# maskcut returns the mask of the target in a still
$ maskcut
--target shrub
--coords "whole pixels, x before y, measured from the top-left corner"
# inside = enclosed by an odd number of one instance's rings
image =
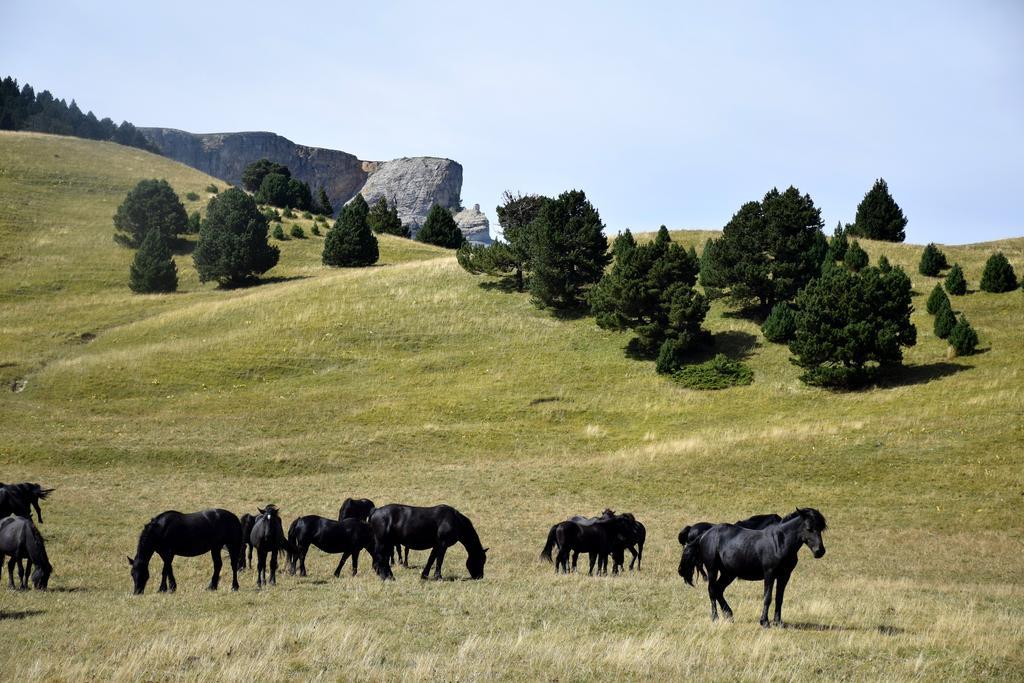
[[[304,211],[302,214],[302,218],[307,220],[311,220],[314,216],[308,211]]]
[[[699,390],[717,390],[735,386],[750,385],[753,381],[753,373],[751,369],[740,361],[731,360],[722,354],[717,354],[712,360],[699,364],[686,366],[674,373],[672,377],[675,381],[688,388]]]
[[[418,241],[452,249],[458,249],[466,239],[456,223],[450,211],[438,204],[434,204],[428,213],[426,220],[416,236]]]
[[[934,315],[938,313],[942,307],[950,307],[950,302],[947,295],[940,284],[936,284],[928,298],[926,309],[928,313]]]
[[[291,172],[286,166],[273,162],[266,158],[262,158],[257,161],[250,164],[244,169],[241,178],[243,187],[250,192],[257,192],[260,188],[266,176],[272,174],[278,174],[287,178],[291,178]]]
[[[949,335],[957,322],[955,315],[948,304],[940,309],[936,315],[934,323],[934,332],[937,337],[945,340]]]
[[[260,203],[280,207],[288,206],[289,196],[289,177],[281,173],[270,173],[265,176],[255,194],[256,201]]]
[[[242,284],[274,267],[279,260],[279,249],[267,243],[267,219],[259,211],[253,199],[241,189],[231,188],[211,200],[201,227],[198,242],[192,257],[202,282],[215,280],[222,286],[233,286]]]
[[[285,240],[286,238],[283,229],[282,225],[278,224],[280,225],[275,226],[272,233],[273,237],[278,240]]]
[[[320,236],[321,232],[318,224],[314,222],[311,229],[311,233],[315,236]]]
[[[292,210],[290,207],[285,207],[281,215],[285,218],[295,218],[296,214]]]
[[[337,221],[325,238],[322,256],[323,265],[339,267],[357,267],[373,265],[379,258],[378,243],[369,226],[367,218],[370,209],[360,193],[353,200],[343,207]]]
[[[322,185],[318,190],[316,199],[311,208],[317,213],[325,215],[333,215],[334,211],[333,207]]]
[[[869,257],[866,251],[861,248],[857,240],[853,240],[848,249],[844,258],[844,265],[853,272],[858,272],[867,266],[869,262]]]
[[[294,238],[301,239],[305,239],[305,233],[302,227],[297,224],[293,224],[290,229],[290,236]]]
[[[767,340],[774,343],[787,343],[795,336],[796,326],[796,315],[788,303],[782,302],[775,305],[761,327],[762,332]]]
[[[884,254],[879,256],[877,266],[882,273],[887,273],[892,270],[892,266],[888,258]]]
[[[996,252],[986,261],[980,285],[981,290],[993,293],[1000,293],[1015,290],[1018,286],[1017,280],[1013,267],[1001,252]]]
[[[206,187],[206,191],[209,193],[213,194],[217,194],[219,193],[219,189],[215,184],[211,184]]]
[[[186,230],[188,218],[185,208],[174,191],[166,180],[141,180],[126,196],[124,200],[119,206],[113,218],[115,229],[114,241],[124,246],[134,248],[138,248],[150,231],[157,231],[168,242]]]
[[[967,284],[962,270],[959,264],[954,264],[952,267],[945,280],[945,288],[949,294],[960,296],[966,294],[967,288]]]
[[[138,293],[149,293],[172,292],[177,289],[177,276],[176,267],[165,239],[158,230],[149,232],[136,254],[130,267],[129,286],[132,291]]]
[[[855,222],[851,227],[851,234],[867,238],[897,242],[902,242],[905,238],[905,228],[908,222],[901,209],[896,203],[889,192],[888,187],[884,179],[878,179],[857,207]]]
[[[948,341],[958,356],[971,355],[975,350],[979,341],[977,334],[971,326],[965,316],[962,314],[948,335]]]
[[[201,224],[201,217],[199,211],[193,211],[188,218],[186,226],[186,232],[190,234],[198,234]]]
[[[282,223],[282,217],[280,213],[276,210],[271,210],[271,214],[270,221],[275,222]]]
[[[373,232],[390,234],[406,238],[410,237],[410,231],[401,221],[397,211],[397,205],[389,203],[386,198],[382,196],[375,202],[368,215],[368,222]]]
[[[191,191],[185,194],[187,201],[198,201],[200,198],[199,194],[193,191]]]
[[[931,276],[938,276],[942,270],[948,268],[948,262],[945,256],[934,243],[929,243],[923,250],[919,264],[919,271],[922,275]]]
[[[827,253],[826,254],[826,259],[832,261],[842,261],[844,258],[849,246],[847,234],[841,223],[837,222],[833,235],[829,240]]]

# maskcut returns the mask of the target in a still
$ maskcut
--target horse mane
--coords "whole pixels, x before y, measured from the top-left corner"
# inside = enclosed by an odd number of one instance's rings
[[[623,513],[618,516],[621,518],[626,519],[630,521],[635,521],[635,516],[631,513]]]
[[[461,512],[455,511],[462,527],[463,537],[461,540],[469,553],[479,552],[483,553],[483,547],[478,534],[469,518],[462,514]]]
[[[45,566],[48,570],[52,568],[48,559],[43,538],[36,526],[29,522],[28,547],[30,558],[37,564]]]
[[[824,531],[828,528],[826,520],[822,514],[817,509],[811,508],[798,508],[795,512],[787,516],[787,518],[799,516],[810,521],[814,529],[819,532]]]
[[[155,527],[157,518],[153,518],[149,522],[145,524],[140,534],[138,541],[135,559],[138,560],[140,556],[148,552],[152,555],[151,549],[153,545],[150,538]]]

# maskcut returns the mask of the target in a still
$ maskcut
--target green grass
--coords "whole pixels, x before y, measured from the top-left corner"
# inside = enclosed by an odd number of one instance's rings
[[[187,254],[178,258],[181,293],[133,297],[125,286],[130,253],[113,245],[110,217],[128,188],[143,177],[166,177],[181,195],[193,189],[203,197],[211,178],[167,160],[113,144],[5,132],[0,143],[0,380],[26,382],[22,392],[0,391],[0,479],[56,485],[42,528],[56,569],[49,594],[0,592],[0,657],[6,676],[57,679],[105,678],[554,679],[1019,679],[1024,672],[1024,514],[1024,360],[1024,295],[973,293],[951,299],[978,330],[982,354],[948,360],[946,343],[933,337],[923,299],[937,280],[916,274],[921,247],[861,241],[874,260],[883,252],[913,278],[919,340],[902,383],[858,393],[832,393],[802,385],[785,347],[764,342],[756,325],[715,301],[708,321],[721,349],[754,371],[754,384],[714,392],[688,391],[623,354],[628,335],[599,330],[591,319],[560,321],[460,270],[450,252],[383,235],[380,267],[334,271],[319,264],[322,237],[280,242],[282,259],[263,286],[229,292],[199,284]],[[161,510],[223,506],[240,513],[273,500],[286,516],[333,513],[348,495],[415,504],[451,503],[470,515],[491,552],[484,582],[421,583],[415,570],[397,571],[397,582],[384,586],[368,572],[334,581],[331,560],[311,552],[309,579],[282,577],[277,588],[257,592],[248,573],[239,594],[206,594],[209,558],[177,560],[178,595],[132,597],[126,562],[143,523]],[[784,616],[797,628],[764,632],[757,627],[761,586],[744,582],[729,588],[737,622],[711,625],[703,586],[688,589],[677,576],[679,527],[701,519],[726,520],[799,506],[819,507],[830,521],[825,558],[815,561],[805,551],[789,588]],[[619,578],[558,577],[537,559],[548,525],[572,513],[595,513],[607,506],[636,513],[649,529],[644,571]],[[976,290],[985,258],[998,247],[1024,273],[1024,239],[942,249]],[[449,552],[445,575],[465,577],[463,551]],[[674,237],[699,248],[710,232],[680,232]]]

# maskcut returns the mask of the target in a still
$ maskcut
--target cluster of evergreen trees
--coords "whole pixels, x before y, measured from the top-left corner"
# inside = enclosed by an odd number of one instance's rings
[[[97,140],[107,140],[157,153],[161,153],[135,126],[125,120],[119,125],[109,118],[98,119],[92,111],[83,114],[74,99],[69,105],[64,99],[57,99],[46,89],[37,95],[31,85],[27,84],[19,88],[18,82],[8,75],[0,83],[0,130],[20,130],[80,137]]]
[[[292,177],[290,169],[285,165],[274,162],[266,158],[262,158],[250,164],[242,171],[242,186],[254,195],[256,202],[282,208],[309,211],[328,216],[333,215],[334,209],[323,187],[318,188],[317,196],[314,198],[309,184]]]

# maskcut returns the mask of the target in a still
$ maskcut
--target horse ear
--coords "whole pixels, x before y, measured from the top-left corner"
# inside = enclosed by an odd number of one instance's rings
[[[486,554],[489,550],[489,548],[485,548],[484,547],[483,552]]]
[[[264,508],[260,508],[258,507],[257,509],[260,514],[265,514],[265,510]]]
[[[126,555],[129,566],[133,566],[134,564],[134,559],[131,557]]]

